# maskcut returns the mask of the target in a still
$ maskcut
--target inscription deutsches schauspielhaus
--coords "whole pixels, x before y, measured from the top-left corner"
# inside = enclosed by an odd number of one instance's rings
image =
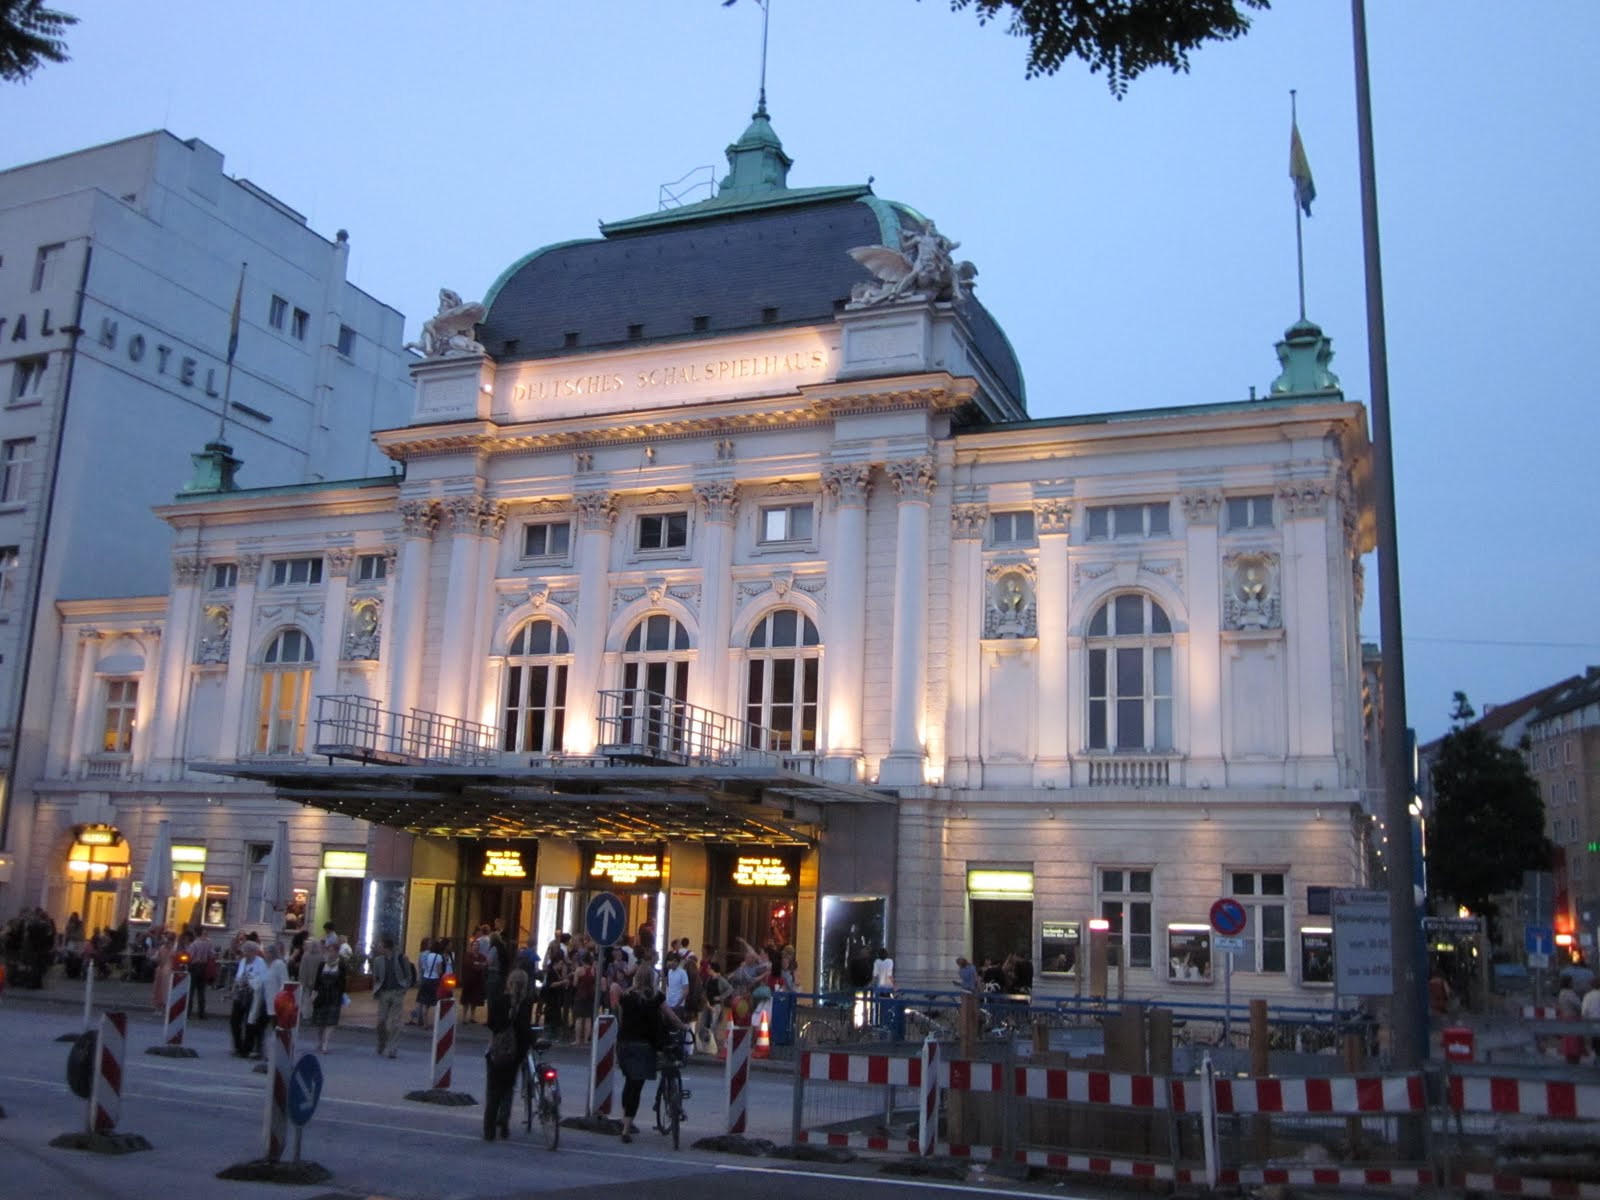
[[[725,359],[696,360],[637,371],[597,373],[535,380],[513,386],[512,405],[530,402],[552,401],[626,391],[640,392],[686,386],[729,383],[766,377],[807,376],[823,373],[827,364],[827,354],[821,350],[803,350],[784,354],[771,354]]]

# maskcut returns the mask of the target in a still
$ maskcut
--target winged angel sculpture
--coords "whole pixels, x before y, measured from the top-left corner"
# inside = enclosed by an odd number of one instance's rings
[[[852,290],[852,305],[864,306],[905,299],[952,299],[959,303],[964,301],[978,272],[971,261],[954,261],[952,253],[960,244],[942,236],[931,221],[923,230],[902,230],[900,250],[880,245],[853,248],[848,253],[876,277],[877,283],[857,283]]]
[[[407,343],[406,349],[419,349],[425,357],[432,358],[484,354],[486,349],[474,338],[475,327],[486,315],[486,307],[480,303],[463,301],[460,295],[444,287],[439,293],[439,309],[435,316],[424,323],[420,340],[414,343]]]

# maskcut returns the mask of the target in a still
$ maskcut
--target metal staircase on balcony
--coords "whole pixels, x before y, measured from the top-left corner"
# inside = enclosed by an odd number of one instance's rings
[[[610,760],[655,766],[750,767],[781,768],[794,765],[786,762],[785,736],[777,731],[698,706],[661,693],[636,689],[599,691],[598,723],[600,738],[596,753]]]
[[[374,700],[355,695],[319,696],[313,754],[388,765],[424,765],[479,766],[495,764],[500,759],[495,744],[495,730],[491,726],[417,708],[405,713],[384,709]]]

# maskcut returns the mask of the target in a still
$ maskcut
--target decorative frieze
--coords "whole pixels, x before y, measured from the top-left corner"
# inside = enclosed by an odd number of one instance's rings
[[[784,479],[768,485],[763,491],[763,495],[771,497],[802,496],[810,494],[816,490],[815,485],[801,481]]]
[[[1223,619],[1224,629],[1236,631],[1257,631],[1282,628],[1282,616],[1279,577],[1279,556],[1271,551],[1232,552],[1223,557],[1224,576]]]
[[[571,501],[556,499],[541,499],[528,504],[518,505],[517,510],[518,515],[527,517],[540,516],[558,516],[567,514],[571,511],[572,505]]]
[[[937,483],[933,461],[930,456],[915,459],[897,460],[886,463],[884,468],[901,501],[925,501],[930,499]]]
[[[1166,580],[1174,590],[1181,594],[1184,586],[1184,570],[1182,561],[1178,559],[1164,559],[1160,560],[1140,560],[1138,567],[1138,573],[1153,575]]]
[[[1075,591],[1080,587],[1112,572],[1117,564],[1113,562],[1102,562],[1084,563],[1073,563],[1073,586]]]
[[[637,503],[643,506],[661,507],[668,506],[680,506],[686,503],[686,496],[680,491],[665,489],[658,489],[637,499]]]
[[[957,503],[951,507],[952,536],[957,540],[977,540],[983,538],[987,527],[988,517],[988,507],[981,504]]]
[[[644,585],[614,588],[612,594],[612,612],[615,613],[642,599],[648,598],[652,605],[660,606],[667,598],[676,601],[693,610],[697,610],[701,595],[701,587],[697,584],[670,584],[662,578],[651,578]]]
[[[580,528],[592,530],[609,530],[617,515],[617,506],[614,498],[609,492],[601,491],[579,493],[574,496],[574,505],[578,513]]]
[[[791,591],[802,593],[811,597],[821,604],[826,593],[826,575],[811,573],[798,574],[788,568],[778,568],[766,579],[742,580],[737,587],[737,604],[741,607],[761,596],[772,593],[781,599],[787,597]]]
[[[403,536],[410,538],[431,539],[438,526],[440,517],[439,508],[436,502],[428,500],[410,500],[399,503],[397,510],[401,520]]]
[[[174,555],[172,561],[173,576],[177,586],[196,586],[205,573],[206,563],[201,557],[190,555]]]
[[[700,511],[708,522],[731,524],[736,516],[739,504],[739,488],[730,481],[714,481],[698,484],[694,490],[694,497]]]
[[[1214,525],[1218,522],[1223,503],[1222,493],[1215,491],[1203,490],[1183,493],[1180,497],[1184,512],[1186,523],[1190,525]]]
[[[1072,512],[1071,501],[1060,497],[1045,497],[1036,499],[1033,504],[1035,531],[1036,536],[1059,535],[1069,535]]]
[[[730,462],[734,460],[736,452],[735,444],[732,438],[721,438],[714,443],[715,457],[716,461]]]
[[[872,467],[870,463],[846,463],[832,465],[825,468],[822,475],[823,488],[836,507],[860,507],[866,504],[870,496],[872,486],[871,479]]]

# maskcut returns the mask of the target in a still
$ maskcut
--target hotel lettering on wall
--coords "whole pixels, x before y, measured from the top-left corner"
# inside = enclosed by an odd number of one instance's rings
[[[92,330],[97,344],[104,349],[112,351],[145,373],[172,380],[185,388],[200,389],[207,396],[220,399],[225,366],[221,364],[203,364],[201,359],[141,332],[132,332],[124,337],[120,320],[102,317],[97,328]]]

